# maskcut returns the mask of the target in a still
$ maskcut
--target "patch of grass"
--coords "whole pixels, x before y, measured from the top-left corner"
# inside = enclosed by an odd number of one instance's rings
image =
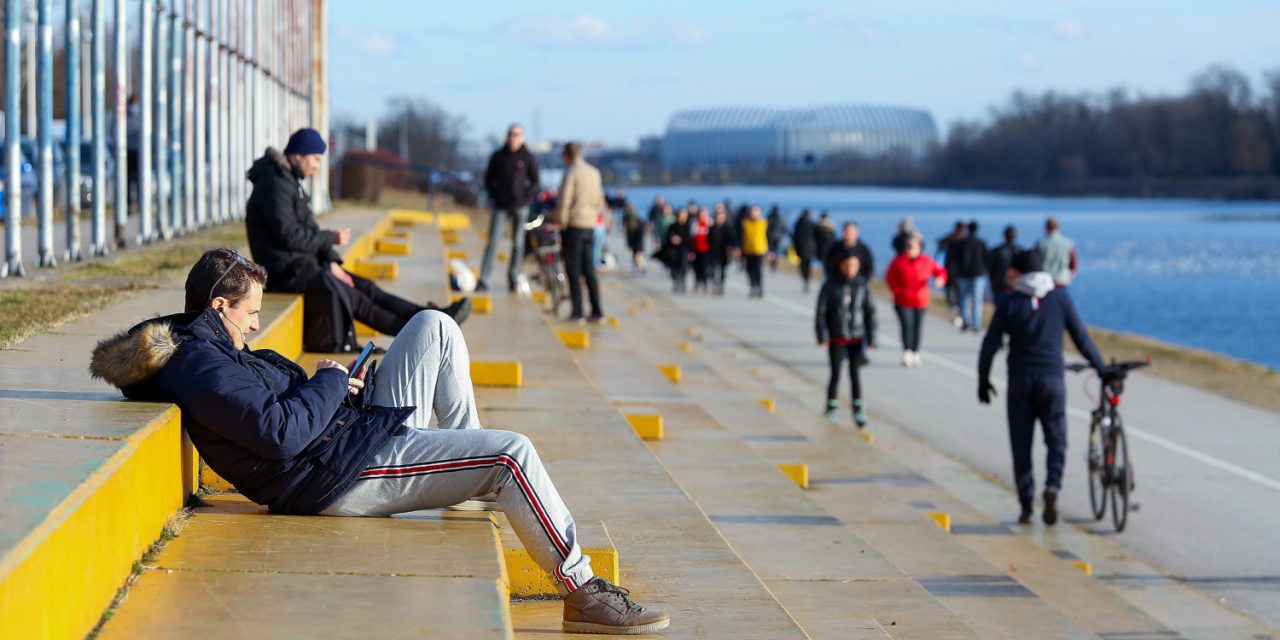
[[[152,568],[148,566],[154,562],[167,544],[178,536],[192,514],[192,508],[184,508],[172,516],[164,525],[157,540],[148,548],[138,560],[133,563],[132,570],[125,582],[118,590],[112,601],[103,613],[95,627],[86,635],[86,640],[94,640],[100,633],[102,628],[114,615],[125,599],[129,590],[137,581],[145,570]]]
[[[0,349],[9,347],[19,341],[101,309],[127,293],[154,288],[164,279],[184,274],[204,252],[212,248],[229,246],[243,248],[247,241],[242,223],[232,222],[171,240],[114,253],[107,257],[79,263],[64,264],[53,270],[33,273],[30,280],[12,279],[0,283]]]
[[[1210,352],[1166,343],[1155,339],[1089,326],[1089,334],[1105,358],[1121,360],[1144,360],[1150,357],[1153,363],[1144,373],[1216,393],[1226,397],[1274,411],[1280,411],[1280,372],[1268,368]],[[928,313],[951,320],[952,314],[943,296],[934,294]],[[883,281],[872,281],[871,288],[876,295],[891,301],[892,297]],[[986,304],[984,311],[984,323],[989,323],[993,307]],[[1078,355],[1069,339],[1063,339],[1070,353]]]

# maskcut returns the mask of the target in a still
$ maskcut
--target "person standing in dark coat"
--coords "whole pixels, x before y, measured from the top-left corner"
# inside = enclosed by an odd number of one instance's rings
[[[947,262],[950,273],[958,278],[959,298],[962,320],[962,331],[980,332],[984,305],[984,293],[987,271],[987,246],[977,235],[979,226],[976,220],[969,223],[965,237],[952,243],[948,249]]]
[[[945,291],[947,304],[953,315],[952,320],[955,328],[962,328],[964,322],[960,312],[959,288],[953,266],[949,259],[950,255],[949,251],[952,244],[964,238],[966,231],[965,223],[961,220],[956,220],[952,231],[937,240],[935,247],[934,258],[941,263],[947,271],[948,278]]]
[[[1011,290],[1012,284],[1007,277],[1007,271],[1011,264],[1013,256],[1022,250],[1016,243],[1016,229],[1013,225],[1005,226],[1003,233],[1004,243],[989,251],[986,265],[994,300],[997,306],[1003,298],[1007,297]]]
[[[525,140],[523,126],[515,123],[508,128],[506,143],[491,155],[486,170],[484,184],[493,206],[485,250],[479,269],[476,291],[487,291],[487,282],[502,234],[509,222],[511,241],[508,269],[508,291],[515,291],[517,275],[523,259],[525,233],[524,226],[528,216],[530,203],[536,195],[539,184],[539,174],[536,160],[524,145]]]
[[[482,429],[470,380],[468,350],[456,323],[436,311],[420,311],[390,346],[375,373],[352,371],[334,360],[321,359],[313,376],[275,351],[248,349],[245,338],[257,329],[267,271],[228,248],[206,252],[187,275],[185,313],[151,320],[99,343],[92,356],[90,372],[118,387],[130,399],[178,404],[184,429],[204,460],[246,497],[276,513],[374,518],[450,506],[481,496],[493,496],[535,563],[558,580],[565,597],[564,629],[625,633],[653,632],[668,625],[668,617],[635,604],[622,591],[594,576],[589,558],[580,552],[574,521],[531,442],[521,433]]]
[[[303,128],[291,136],[283,152],[270,148],[250,168],[246,176],[254,185],[246,207],[246,230],[252,257],[268,272],[267,292],[312,293],[326,289],[348,302],[353,318],[384,334],[394,336],[420,311],[439,307],[432,303],[422,306],[386,292],[371,281],[351,273],[342,267],[343,260],[334,247],[345,245],[352,239],[349,227],[332,230],[319,228],[300,180],[318,173],[326,144],[315,129]],[[470,300],[465,298],[442,310],[460,324],[470,312]],[[308,317],[326,310],[305,304],[304,313]],[[340,351],[344,345],[334,345],[326,351]],[[311,342],[305,334],[303,342]],[[313,325],[304,318],[304,325]]]
[[[817,251],[817,239],[816,228],[812,219],[810,210],[806,208],[801,213],[794,226],[791,233],[792,245],[795,249],[799,262],[799,270],[803,285],[803,292],[808,293],[810,283],[812,263]]]
[[[836,242],[835,232],[836,226],[829,216],[828,212],[824,210],[820,214],[814,230],[815,236],[815,257],[820,260],[824,261],[823,270],[823,275],[825,279],[825,259],[829,252]]]
[[[673,293],[682,294],[686,292],[687,282],[687,271],[692,255],[689,221],[690,217],[689,213],[684,207],[676,212],[676,220],[668,227],[661,251],[662,259],[668,268],[673,284]]]
[[[776,271],[779,258],[779,250],[782,240],[786,235],[786,223],[777,204],[774,204],[766,218],[766,236],[768,244],[768,263],[771,271]]]
[[[844,224],[842,230],[842,236],[840,242],[831,247],[824,256],[824,265],[825,277],[829,279],[837,274],[841,262],[849,255],[858,255],[860,262],[860,275],[869,282],[874,275],[874,255],[866,244],[860,242],[859,226],[855,222],[851,221]]]
[[[728,208],[722,203],[717,203],[709,238],[710,250],[709,256],[710,264],[709,278],[712,291],[715,295],[724,295],[726,274],[728,265],[737,242],[734,233],[734,227],[729,223]]]
[[[1048,525],[1054,525],[1058,518],[1056,503],[1062,484],[1067,442],[1066,395],[1062,335],[1069,334],[1077,349],[1102,376],[1107,372],[1104,361],[1079,317],[1066,290],[1056,288],[1053,277],[1045,271],[1039,253],[1034,250],[1016,253],[1007,272],[1014,291],[998,305],[981,347],[978,365],[978,400],[987,405],[996,391],[990,382],[991,362],[1007,334],[1009,349],[1008,359],[1007,412],[1015,483],[1021,508],[1019,523],[1030,523],[1035,485],[1031,455],[1035,423],[1039,420],[1047,449],[1043,520]]]

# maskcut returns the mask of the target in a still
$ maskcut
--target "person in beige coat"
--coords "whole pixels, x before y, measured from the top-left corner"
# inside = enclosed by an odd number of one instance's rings
[[[598,282],[592,258],[593,231],[605,206],[601,175],[598,170],[580,157],[580,144],[570,142],[564,145],[562,156],[566,169],[558,194],[553,219],[562,230],[562,256],[569,281],[572,311],[568,321],[581,323],[586,321],[599,322],[603,317]],[[584,318],[581,285],[583,279],[586,283],[592,312],[589,318]]]

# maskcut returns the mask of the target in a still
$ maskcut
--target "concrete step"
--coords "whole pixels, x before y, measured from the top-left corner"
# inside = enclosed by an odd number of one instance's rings
[[[100,638],[280,637],[391,638],[444,637],[455,638],[505,638],[511,635],[503,564],[494,521],[487,513],[427,511],[394,518],[343,518],[276,516],[234,494],[209,498],[207,507],[198,508],[183,530],[146,569],[121,608],[103,628]]]

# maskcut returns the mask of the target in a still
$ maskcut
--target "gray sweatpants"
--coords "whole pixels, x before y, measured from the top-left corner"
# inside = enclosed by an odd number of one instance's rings
[[[379,365],[373,398],[374,403],[383,406],[415,406],[419,409],[373,459],[352,488],[322,513],[331,516],[383,516],[449,506],[475,497],[493,494],[525,548],[541,567],[556,577],[565,591],[574,591],[593,577],[589,556],[583,556],[577,542],[575,525],[529,439],[520,433],[481,429],[469,375],[469,355],[462,334],[453,320],[435,310],[418,313],[395,339]],[[439,428],[427,429],[431,412],[436,416]]]

